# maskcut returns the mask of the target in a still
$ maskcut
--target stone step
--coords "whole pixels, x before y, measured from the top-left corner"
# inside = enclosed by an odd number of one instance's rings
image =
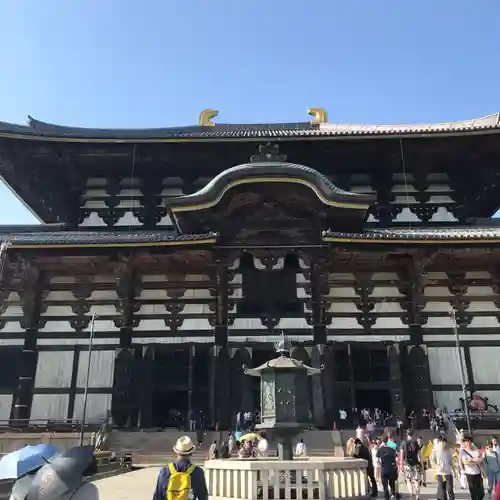
[[[160,432],[152,432],[140,431],[136,432],[118,431],[112,431],[109,436],[106,442],[106,448],[111,449],[118,452],[125,451],[165,453],[169,453],[179,436],[183,434],[190,436],[193,441],[196,442],[196,437],[195,433],[184,433],[173,430],[167,430]],[[295,441],[302,437],[308,449],[317,449],[330,454],[335,454],[335,450],[342,446],[342,434],[338,431],[314,431],[305,432],[297,437]],[[204,447],[208,448],[209,444],[215,441],[228,440],[228,432],[222,432],[222,433],[210,431],[204,435]],[[273,442],[272,434],[269,437],[271,446]]]

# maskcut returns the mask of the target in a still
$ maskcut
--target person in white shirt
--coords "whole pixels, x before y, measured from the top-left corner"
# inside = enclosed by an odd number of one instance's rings
[[[365,433],[364,429],[359,425],[358,425],[356,429],[356,438],[360,440],[362,442],[364,441]]]
[[[482,462],[483,460],[480,451],[474,447],[472,440],[469,436],[465,436],[462,441],[462,448],[460,452],[459,459],[463,467],[467,481],[471,498],[471,500],[483,500],[485,494],[482,476]]]
[[[306,446],[304,443],[303,438],[301,438],[299,442],[297,444],[295,450],[295,456],[298,457],[303,457],[307,456],[307,451]]]
[[[371,448],[372,461],[374,469],[374,473],[375,479],[378,485],[381,485],[381,465],[380,460],[377,455],[378,449],[380,445],[380,443],[376,440],[375,440]]]
[[[367,422],[366,427],[366,436],[369,441],[371,441],[372,435],[375,429],[374,423],[371,420]]]
[[[493,436],[491,440],[492,446],[493,446],[493,450],[500,455],[500,446],[498,442],[498,440],[496,436]]]
[[[438,437],[437,440],[439,445],[434,447],[431,454],[431,461],[436,465],[437,493],[437,499],[445,499],[454,500],[455,496],[453,488],[453,453],[448,445],[445,437]]]
[[[339,425],[339,430],[345,429],[344,428],[346,423],[347,417],[347,411],[344,409],[340,409],[339,412],[339,420],[340,418]]]
[[[258,455],[262,457],[264,457],[268,455],[269,446],[268,441],[266,438],[265,434],[261,434],[260,438],[257,445]]]

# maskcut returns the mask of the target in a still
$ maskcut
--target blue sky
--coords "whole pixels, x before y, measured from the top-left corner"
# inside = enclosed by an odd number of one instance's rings
[[[0,120],[24,123],[28,115],[57,124],[102,127],[146,127],[195,124],[200,110],[211,107],[220,110],[218,120],[228,122],[307,121],[307,107],[326,107],[331,122],[383,123],[447,121],[483,116],[500,110],[500,76],[498,27],[500,20],[499,0],[287,0],[42,0],[0,1]],[[29,223],[35,219],[5,187],[0,185],[0,223]]]

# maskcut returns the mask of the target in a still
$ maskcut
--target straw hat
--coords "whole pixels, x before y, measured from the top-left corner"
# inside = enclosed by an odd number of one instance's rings
[[[174,452],[180,455],[189,455],[194,452],[196,448],[192,441],[190,437],[186,436],[181,436],[177,441],[173,448]]]

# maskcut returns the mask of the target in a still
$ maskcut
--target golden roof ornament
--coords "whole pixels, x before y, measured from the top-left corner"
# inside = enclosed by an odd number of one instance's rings
[[[310,121],[312,125],[322,124],[323,123],[327,123],[328,121],[327,113],[325,109],[323,108],[309,108],[307,111],[309,115],[314,117],[314,119]]]
[[[218,111],[216,110],[210,109],[206,109],[201,112],[199,116],[199,120],[198,124],[201,126],[215,126],[215,122],[211,121],[217,116],[218,116]]]

